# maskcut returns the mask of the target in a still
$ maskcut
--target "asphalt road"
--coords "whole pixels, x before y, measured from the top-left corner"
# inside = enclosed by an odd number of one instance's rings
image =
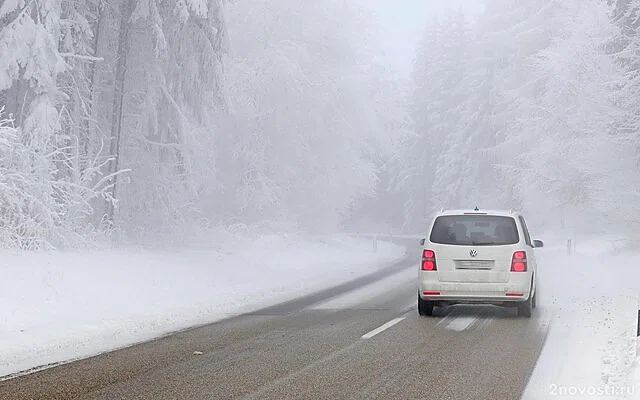
[[[519,399],[542,348],[548,327],[548,320],[543,309],[536,310],[532,319],[517,318],[514,310],[480,306],[458,306],[440,310],[438,317],[418,317],[415,305],[417,293],[417,265],[406,261],[371,276],[301,299],[175,334],[154,341],[0,382],[0,400],[68,399],[189,399],[453,399]]]

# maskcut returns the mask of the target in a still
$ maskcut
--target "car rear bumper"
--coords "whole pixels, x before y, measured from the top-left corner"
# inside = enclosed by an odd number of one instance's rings
[[[531,273],[512,273],[508,282],[504,283],[494,283],[440,282],[434,273],[436,280],[428,273],[422,273],[420,281],[419,290],[421,298],[428,300],[468,303],[505,303],[522,302],[528,300],[531,294]]]

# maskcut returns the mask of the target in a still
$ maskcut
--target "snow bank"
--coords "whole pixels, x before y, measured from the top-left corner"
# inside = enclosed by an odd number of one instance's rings
[[[272,235],[253,240],[243,239],[241,246],[217,246],[234,250],[132,251],[113,251],[78,253],[2,253],[0,264],[0,376],[47,364],[91,355],[144,340],[187,327],[205,323],[279,302],[369,273],[403,257],[406,249],[379,241],[377,252],[372,252],[372,242],[340,236],[317,238],[287,237]]]
[[[629,399],[633,394],[640,395],[640,381],[634,381],[631,373],[636,351],[636,323],[640,285],[640,255],[621,251],[621,240],[618,236],[590,238],[578,237],[575,253],[568,255],[566,249],[566,238],[539,251],[539,274],[540,281],[539,312],[551,325],[546,343],[523,398],[533,400],[565,398],[598,399]]]

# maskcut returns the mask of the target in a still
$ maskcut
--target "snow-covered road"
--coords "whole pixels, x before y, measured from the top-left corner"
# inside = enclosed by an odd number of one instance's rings
[[[374,253],[371,240],[349,238],[342,236],[306,238],[274,235],[247,241],[249,245],[228,251],[187,250],[166,252],[122,251],[79,253],[43,253],[29,254],[3,253],[0,262],[0,377],[47,364],[91,355],[142,341],[191,326],[210,322],[287,300],[373,272],[405,256],[405,248],[380,241]]]

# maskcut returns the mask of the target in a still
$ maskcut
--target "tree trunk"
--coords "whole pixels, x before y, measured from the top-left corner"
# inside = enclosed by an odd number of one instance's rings
[[[94,113],[94,109],[97,101],[96,95],[99,69],[97,65],[98,61],[92,61],[89,67],[89,75],[90,79],[88,89],[88,118],[85,119],[84,126],[85,137],[80,145],[83,157],[90,158],[90,145],[91,139],[96,137],[94,126],[100,123]],[[104,16],[104,5],[97,1],[96,6],[96,18],[93,30],[95,32],[92,47],[92,55],[95,57],[100,57],[100,41],[102,37],[101,27]],[[83,169],[89,165],[84,164]]]
[[[114,89],[113,111],[111,125],[110,150],[110,156],[112,159],[109,164],[109,173],[114,173],[118,171],[119,167],[120,147],[123,119],[123,105],[125,90],[125,85],[127,66],[127,58],[130,46],[130,40],[129,36],[130,32],[131,24],[130,20],[135,4],[134,0],[122,0],[121,6],[120,25],[118,44]],[[113,224],[115,221],[115,207],[114,202],[117,198],[117,176],[114,176],[111,181],[111,193],[112,199],[107,206],[107,217]]]

